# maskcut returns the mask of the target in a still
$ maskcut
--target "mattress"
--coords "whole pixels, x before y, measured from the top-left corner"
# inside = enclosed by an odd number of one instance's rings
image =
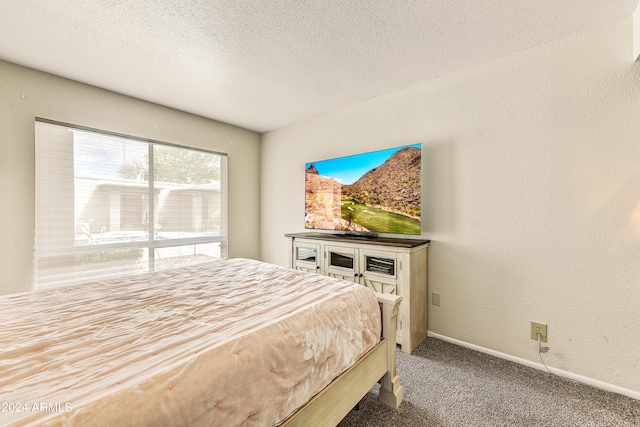
[[[105,281],[0,297],[0,425],[77,426],[149,425],[258,426],[278,425],[380,341],[380,310],[374,294],[364,286],[246,259],[231,259],[177,269]]]

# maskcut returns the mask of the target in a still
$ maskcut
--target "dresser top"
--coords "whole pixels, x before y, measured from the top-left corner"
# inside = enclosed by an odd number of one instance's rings
[[[407,238],[367,237],[369,236],[357,236],[341,234],[335,234],[316,232],[306,232],[302,233],[293,233],[285,234],[285,237],[292,238],[305,238],[338,242],[344,242],[368,244],[386,246],[413,248],[428,244],[430,240]]]

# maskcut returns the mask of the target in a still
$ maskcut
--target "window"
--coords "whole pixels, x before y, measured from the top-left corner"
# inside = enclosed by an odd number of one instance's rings
[[[76,283],[116,276],[153,271],[193,264],[227,256],[227,155],[88,129],[38,118],[35,123],[36,145],[36,181],[35,280],[36,288],[63,284]]]

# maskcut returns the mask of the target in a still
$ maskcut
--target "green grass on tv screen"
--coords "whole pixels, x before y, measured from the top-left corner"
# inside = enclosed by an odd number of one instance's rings
[[[372,232],[396,233],[401,234],[420,234],[420,220],[396,213],[390,212],[377,208],[365,205],[353,200],[342,200],[341,214],[343,219],[358,224]]]

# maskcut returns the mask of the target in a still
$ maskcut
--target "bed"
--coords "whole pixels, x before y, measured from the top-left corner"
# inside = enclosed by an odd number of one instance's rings
[[[249,259],[232,259],[112,280],[0,297],[0,425],[17,426],[170,425],[209,426],[335,425],[379,381],[381,401],[396,409],[402,400],[402,390],[395,368],[395,323],[399,296],[375,294],[363,286],[322,276],[301,272]]]

